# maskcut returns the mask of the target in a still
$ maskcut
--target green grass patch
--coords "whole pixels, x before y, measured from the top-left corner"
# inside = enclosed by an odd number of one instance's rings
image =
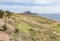
[[[19,23],[18,30],[19,28],[22,32],[29,33],[28,29],[29,31],[29,29],[38,30],[37,28],[33,27],[28,23],[26,22],[24,22],[20,24]]]
[[[16,33],[13,33],[13,37],[14,41],[18,41],[17,37],[18,39],[18,37]]]
[[[57,24],[57,26],[53,26],[56,28],[57,32],[60,32],[60,25]]]

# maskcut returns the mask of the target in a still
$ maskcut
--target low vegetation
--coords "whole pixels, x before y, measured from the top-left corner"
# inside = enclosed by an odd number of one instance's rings
[[[7,36],[11,38],[6,38],[6,40],[3,38],[1,39],[1,36],[0,39],[0,40],[6,41],[60,41],[60,23],[57,22],[43,17],[34,15],[26,14],[15,14],[9,11],[6,11],[0,10],[0,33],[1,33],[7,34],[2,36],[3,37],[3,36],[8,37],[5,35],[9,35]],[[0,34],[0,35],[1,35],[2,34]]]

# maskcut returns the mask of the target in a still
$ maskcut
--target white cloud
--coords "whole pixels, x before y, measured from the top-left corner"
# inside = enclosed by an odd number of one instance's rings
[[[60,0],[0,0],[0,2],[12,2],[17,3],[15,2],[20,3],[20,2],[23,3],[27,3],[38,4],[45,4],[52,5],[52,2],[53,3],[55,3],[58,2],[56,3],[60,2]],[[54,6],[55,4],[53,4]],[[56,5],[58,5],[57,3]]]
[[[37,4],[48,4],[56,2],[60,2],[60,0],[35,0],[34,3]]]
[[[14,6],[8,5],[0,5],[0,9],[4,10],[8,10],[14,12],[20,12],[29,11],[27,10],[32,11],[34,8],[34,6],[20,6],[12,5]]]
[[[57,2],[51,5],[56,6],[60,6],[60,2],[57,3]]]
[[[33,2],[36,4],[45,4],[50,2],[47,0],[37,0]]]
[[[47,6],[43,7],[45,6],[39,7],[41,6],[36,6],[35,10],[37,11],[35,12],[44,13],[60,13],[60,6]]]
[[[30,2],[27,0],[10,0],[8,1],[15,2]]]
[[[54,6],[25,6],[15,5],[11,6],[13,5],[2,5],[1,3],[0,8],[0,9],[13,11],[14,12],[21,12],[28,11],[28,10],[33,12],[42,13],[60,13],[60,4],[58,2],[60,2],[60,0],[7,0],[3,1],[5,0],[0,0],[0,2],[27,2],[35,4],[49,4]],[[52,4],[55,3],[56,3],[57,2],[57,4]]]
[[[4,5],[0,5],[0,9],[4,10],[8,10],[14,12],[20,12],[29,11],[39,13],[60,13],[60,6],[12,6]]]
[[[32,2],[34,0],[0,0],[0,2]]]

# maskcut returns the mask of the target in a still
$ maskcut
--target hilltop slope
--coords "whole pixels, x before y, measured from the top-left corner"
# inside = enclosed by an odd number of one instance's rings
[[[52,20],[50,19],[45,18],[40,16],[32,15],[18,14],[13,14],[9,17],[5,16],[7,17],[3,16],[3,18],[0,18],[0,41],[60,41],[60,23]]]

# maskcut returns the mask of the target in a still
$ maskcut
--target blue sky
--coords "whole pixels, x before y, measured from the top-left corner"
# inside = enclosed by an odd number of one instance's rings
[[[4,10],[8,10],[14,12],[20,12],[29,11],[39,13],[60,13],[60,0],[0,0],[0,9]]]

